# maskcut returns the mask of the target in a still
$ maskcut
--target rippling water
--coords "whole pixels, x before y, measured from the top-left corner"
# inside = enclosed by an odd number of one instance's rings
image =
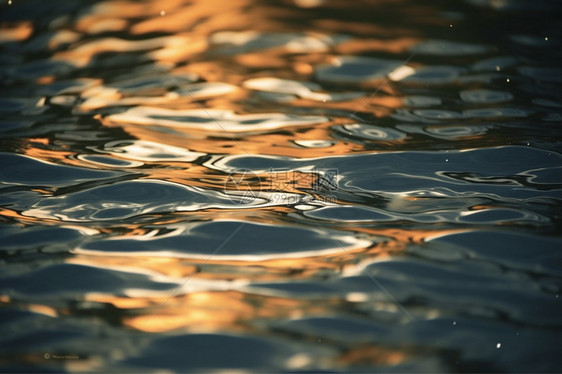
[[[562,257],[561,222],[562,176],[561,5],[558,1],[488,0],[449,1],[237,0],[3,1],[0,7],[1,92],[0,97],[0,327],[0,361],[3,371],[246,371],[560,372]]]

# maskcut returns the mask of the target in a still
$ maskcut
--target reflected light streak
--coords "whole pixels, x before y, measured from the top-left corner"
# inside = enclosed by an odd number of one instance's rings
[[[0,43],[24,41],[31,35],[33,31],[33,27],[31,22],[25,21],[24,22],[10,23],[0,23]]]

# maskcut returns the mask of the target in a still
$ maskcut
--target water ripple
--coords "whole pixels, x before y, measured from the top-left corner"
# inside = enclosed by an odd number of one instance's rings
[[[290,126],[296,126],[309,125],[328,121],[327,117],[315,116],[307,116],[289,115],[278,113],[239,115],[227,110],[220,110],[216,109],[206,110],[201,109],[187,110],[175,110],[146,107],[135,107],[121,113],[108,116],[107,120],[118,123],[128,123],[140,125],[154,125],[185,128],[205,129],[217,131],[221,132],[228,131],[238,132],[268,130]]]
[[[462,56],[467,55],[482,54],[490,51],[491,47],[487,46],[441,40],[429,40],[414,46],[411,50],[417,53],[422,54],[444,56]]]
[[[204,153],[192,152],[182,148],[149,141],[135,140],[130,141],[113,141],[106,144],[99,151],[111,153],[113,155],[126,158],[131,160],[156,162],[161,161],[177,161],[192,162],[205,155]]]
[[[553,372],[561,368],[559,347],[561,273],[560,235],[562,187],[559,13],[560,6],[549,0],[468,0],[459,2],[302,0],[288,1],[155,0],[43,1],[6,0],[0,6],[1,80],[0,119],[0,339],[2,368],[9,372],[252,372]]]
[[[22,213],[26,216],[57,219],[76,222],[115,220],[123,219],[147,213],[160,213],[182,211],[191,211],[213,207],[223,207],[234,204],[230,199],[210,191],[206,192],[198,188],[185,186],[175,183],[146,179],[133,181],[119,182],[114,184],[91,188],[83,191],[70,193],[63,196],[46,198],[38,202]]]
[[[336,58],[330,65],[318,66],[315,73],[318,80],[322,82],[334,83],[355,84],[372,80],[380,80],[384,78],[402,65],[401,61],[393,60],[387,60],[363,57],[351,56],[344,56]]]
[[[372,243],[368,240],[357,238],[343,232],[333,231],[327,233],[313,229],[273,225],[256,224],[247,222],[225,221],[217,221],[179,227],[171,233],[157,236],[150,235],[146,238],[138,237],[133,239],[125,237],[91,242],[83,246],[80,250],[86,253],[90,251],[127,254],[167,256],[171,255],[181,257],[206,258],[211,254],[218,259],[232,259],[246,261],[257,261],[284,257],[293,258],[317,256],[365,247]],[[226,240],[235,230],[241,233],[226,241]]]
[[[141,274],[129,273],[72,264],[55,264],[15,277],[3,277],[2,281],[8,294],[12,297],[35,300],[52,298],[54,296],[72,299],[87,292],[92,292],[126,294],[128,289],[165,290],[171,290],[176,284],[162,283]],[[39,288],[34,285],[41,284]]]
[[[513,95],[511,93],[503,91],[483,90],[471,90],[469,91],[464,91],[460,92],[460,96],[463,101],[470,103],[483,103],[481,104],[492,103],[506,102],[513,99]]]
[[[407,135],[399,131],[388,128],[383,128],[375,126],[364,124],[348,124],[334,127],[335,130],[343,134],[369,140],[397,140],[404,139]]]
[[[2,153],[0,156],[0,162],[4,165],[0,171],[0,177],[2,180],[3,184],[16,185],[26,185],[31,186],[35,185],[44,186],[54,186],[58,187],[72,185],[81,182],[114,177],[121,174],[114,171],[104,171],[88,169],[57,165],[25,156],[13,154]]]

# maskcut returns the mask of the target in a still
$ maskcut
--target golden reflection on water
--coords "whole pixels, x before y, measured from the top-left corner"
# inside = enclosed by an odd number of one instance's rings
[[[20,41],[25,40],[31,35],[33,31],[33,27],[32,23],[27,21],[22,21],[24,22],[4,23],[0,24],[0,43],[5,42]]]
[[[386,238],[380,243],[367,248],[332,255],[301,258],[285,258],[247,262],[231,260],[221,260],[219,255],[209,259],[142,256],[99,255],[79,253],[65,261],[71,263],[125,271],[131,269],[144,272],[156,273],[167,278],[181,280],[188,279],[186,292],[169,299],[169,291],[152,296],[139,294],[134,297],[128,297],[92,293],[84,296],[87,301],[112,304],[121,311],[123,324],[132,328],[152,333],[174,331],[200,332],[225,331],[249,332],[255,329],[255,322],[323,316],[326,312],[336,310],[346,301],[336,297],[325,299],[292,298],[236,291],[237,285],[265,282],[285,281],[289,278],[295,281],[320,278],[328,274],[332,276],[357,274],[363,268],[357,268],[356,261],[371,263],[398,255],[409,245],[422,244],[427,238],[454,233],[452,230],[431,231],[365,228],[355,228],[355,230]],[[351,362],[358,362],[368,359],[365,346],[356,353],[349,353],[340,359]],[[379,351],[369,359],[392,363],[402,356],[396,352],[387,357]],[[213,291],[198,290],[200,282],[210,282],[220,289]],[[130,228],[132,236],[140,233]],[[373,283],[373,293],[380,292]],[[233,289],[219,290],[224,287]],[[384,308],[392,307],[385,304]]]
[[[300,131],[297,138],[292,130],[281,134],[251,134],[234,140],[224,135],[224,139],[204,138],[204,134],[199,133],[195,130],[189,130],[175,129],[175,134],[165,134],[146,127],[126,125],[122,126],[128,133],[140,139],[150,140],[177,146],[182,146],[195,152],[233,154],[241,154],[245,153],[263,155],[285,156],[298,158],[313,155],[317,157],[365,152],[364,147],[357,143],[342,141],[321,150],[316,149],[310,150],[295,145],[294,140],[329,140],[330,127],[338,122],[334,121],[333,123],[323,124]]]
[[[48,46],[54,52],[52,60],[66,62],[75,67],[88,67],[98,55],[105,53],[143,52],[145,58],[159,64],[152,69],[163,76],[193,74],[207,82],[221,82],[234,86],[230,92],[197,97],[169,93],[163,88],[127,95],[97,77],[90,78],[75,111],[84,115],[112,106],[148,105],[163,108],[181,110],[201,108],[231,110],[240,115],[249,113],[251,91],[242,85],[248,79],[269,76],[307,81],[312,80],[314,66],[329,63],[334,55],[376,52],[399,54],[406,52],[420,40],[399,25],[389,28],[363,23],[357,24],[331,19],[316,19],[310,27],[335,33],[378,34],[383,38],[347,39],[337,42],[317,32],[299,34],[299,42],[317,48],[305,53],[301,45],[281,42],[262,49],[229,54],[220,49],[230,40],[236,47],[237,40],[252,39],[259,32],[293,32],[302,28],[298,21],[300,9],[287,10],[272,3],[256,3],[248,0],[227,1],[209,0],[190,2],[182,0],[159,0],[139,3],[134,1],[111,1],[95,5],[78,19],[71,30],[58,30]],[[95,293],[85,294],[83,300],[116,306],[119,312],[122,324],[129,328],[151,333],[176,332],[256,332],[256,321],[276,321],[325,315],[340,308],[347,301],[334,297],[320,300],[266,295],[235,289],[189,291],[189,284],[200,281],[249,283],[319,279],[325,275],[336,276],[361,273],[354,261],[371,262],[399,255],[410,245],[424,243],[427,238],[452,233],[456,231],[385,228],[374,225],[355,227],[340,223],[330,227],[384,239],[368,247],[322,256],[271,259],[248,262],[222,259],[218,256],[209,259],[144,256],[104,255],[79,252],[63,260],[68,263],[127,271],[132,269],[180,281],[189,277],[186,291],[168,300],[170,293],[144,294],[140,291],[134,297]],[[367,148],[360,142],[338,139],[326,147],[305,149],[295,141],[334,141],[334,126],[354,123],[348,118],[330,114],[328,121],[306,126],[287,126],[274,131],[247,131],[232,137],[223,131],[200,128],[167,128],[113,121],[111,115],[97,114],[93,117],[108,131],[119,130],[128,137],[207,154],[230,155],[250,154],[305,158],[383,152]],[[127,167],[127,171],[138,172],[141,179],[161,180],[219,191],[241,189],[236,185],[229,185],[226,173],[213,171],[194,162],[144,160],[139,167]],[[339,110],[368,112],[372,117],[386,117],[405,105],[392,86],[382,86],[377,82],[364,82],[360,87],[368,89],[380,88],[380,95],[325,102],[297,97],[291,99],[291,105],[321,115]],[[150,225],[165,227],[173,223],[233,219],[247,222],[284,224],[293,210],[285,205],[250,209],[210,209],[194,212],[178,212],[153,219]],[[39,160],[94,169],[119,169],[119,167],[92,164],[78,158],[78,153],[62,140],[34,137],[20,143],[21,153]],[[409,358],[410,353],[374,346],[358,346],[343,353],[335,360],[339,364],[395,365]],[[147,234],[151,229],[140,224],[118,223],[110,227],[93,222],[66,226],[81,228],[92,235],[101,233],[136,238]],[[293,171],[284,181],[299,180],[300,184],[284,183],[283,193],[307,194],[315,179]],[[33,31],[30,22],[22,22],[3,29],[1,37],[7,40],[25,40]],[[8,209],[1,209],[0,215],[26,225],[37,223],[59,225],[56,219],[27,217]],[[431,23],[436,20],[429,6],[412,7],[408,9],[410,21]],[[27,309],[54,317],[64,311],[44,305],[29,305]],[[260,189],[279,181],[279,176],[262,173]],[[276,102],[258,108],[259,113],[282,112]],[[123,33],[136,38],[125,39],[109,36],[90,38],[103,33]],[[54,77],[46,75],[37,79],[40,84],[52,84]],[[294,16],[298,18],[290,27],[281,19]],[[110,157],[127,160],[127,154],[113,153]],[[384,143],[389,147],[402,144],[404,139]],[[53,191],[35,189],[42,195],[51,195]],[[154,32],[157,37],[141,38]],[[346,2],[335,2],[343,7],[349,6]],[[252,25],[252,33],[243,31]],[[373,292],[380,292],[373,283]],[[72,48],[61,48],[68,43]]]
[[[259,321],[299,318],[306,316],[319,316],[325,314],[327,308],[333,307],[337,302],[328,302],[320,304],[316,301],[264,296],[230,291],[208,292],[196,293],[176,298],[162,307],[156,315],[148,313],[137,316],[127,316],[124,320],[124,324],[133,328],[149,332],[164,332],[176,330],[194,332],[214,332],[224,330],[250,333],[255,329],[249,326]]]

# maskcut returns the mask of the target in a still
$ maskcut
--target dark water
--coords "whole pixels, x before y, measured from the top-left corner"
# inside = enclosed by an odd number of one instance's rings
[[[281,371],[386,372],[561,372],[562,368],[561,247],[562,140],[562,4],[557,1],[490,0],[448,1],[389,0],[348,2],[339,0],[231,1],[61,1],[2,0],[0,11],[0,145],[0,364],[3,371],[277,372]]]

